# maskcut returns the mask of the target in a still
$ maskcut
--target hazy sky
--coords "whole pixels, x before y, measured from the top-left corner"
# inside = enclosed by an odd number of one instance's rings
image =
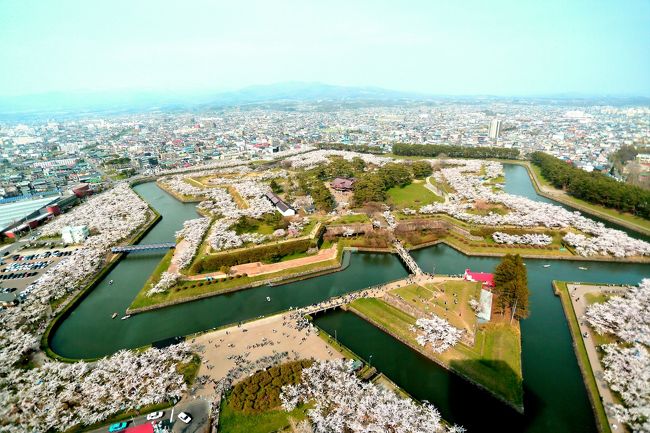
[[[442,94],[473,94],[522,95],[567,92],[650,95],[650,1],[602,0],[488,1],[451,0],[407,1],[302,0],[298,1],[99,0],[0,0],[0,96],[56,91],[132,89],[159,90],[228,90],[250,85],[290,81],[315,81],[344,85],[365,85]]]

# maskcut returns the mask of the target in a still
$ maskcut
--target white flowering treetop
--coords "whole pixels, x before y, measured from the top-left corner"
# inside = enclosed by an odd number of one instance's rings
[[[179,269],[185,269],[190,265],[202,241],[205,234],[211,223],[210,218],[198,218],[183,222],[183,229],[176,232],[176,238],[184,240],[187,245],[183,251],[177,254],[174,254],[173,261],[178,265]]]
[[[619,394],[625,405],[615,404],[612,408],[618,420],[627,424],[636,432],[650,432],[650,354],[645,346],[637,343],[630,347],[625,347],[615,344],[601,346],[605,354],[602,359],[603,364],[605,367],[604,378],[608,383],[611,389]]]
[[[300,384],[284,386],[280,397],[284,410],[293,410],[298,404],[311,402],[315,405],[307,412],[315,433],[366,433],[377,432],[410,433],[460,432],[465,430],[457,426],[449,430],[444,427],[437,409],[429,403],[420,405],[409,399],[400,398],[397,394],[379,387],[373,384],[360,381],[352,372],[352,361],[336,360],[317,362],[302,371],[302,378]]]
[[[627,424],[636,432],[650,432],[650,354],[647,349],[650,344],[650,279],[643,279],[637,287],[631,287],[621,296],[612,297],[605,302],[592,304],[586,309],[585,317],[590,326],[600,334],[610,334],[616,336],[619,342],[600,346],[603,351],[602,362],[604,369],[604,377],[611,389],[620,395],[623,403],[613,405],[612,410],[619,421]]]
[[[514,235],[501,232],[495,232],[491,235],[494,241],[499,244],[516,244],[540,246],[544,246],[549,245],[552,241],[552,237],[548,235],[544,234],[538,234],[534,233],[532,234]]]
[[[54,430],[64,431],[78,424],[88,425],[105,419],[116,412],[181,397],[186,387],[182,375],[176,371],[176,363],[189,360],[189,348],[183,344],[159,350],[153,349],[137,353],[124,350],[94,363],[64,363],[56,361],[47,361],[41,366],[29,369],[18,368],[17,363],[38,348],[41,336],[50,319],[50,302],[79,287],[99,270],[105,262],[110,247],[130,236],[145,224],[150,214],[147,204],[125,184],[119,184],[115,188],[93,197],[70,212],[57,218],[42,229],[44,234],[59,233],[63,226],[84,224],[89,226],[93,232],[84,245],[40,277],[25,290],[29,294],[26,301],[12,308],[0,311],[0,421],[2,433],[18,433]]]
[[[433,351],[437,353],[441,353],[454,346],[459,342],[464,331],[453,326],[446,320],[432,314],[431,318],[421,318],[416,321],[416,326],[410,329],[414,332],[421,332],[416,338],[418,343],[422,346],[429,344]]]
[[[573,212],[552,204],[534,201],[524,197],[508,194],[499,190],[493,191],[491,185],[486,185],[485,181],[503,175],[501,163],[472,160],[447,160],[447,166],[432,175],[437,182],[446,182],[457,192],[449,194],[449,200],[444,203],[435,203],[421,207],[418,212],[425,214],[445,213],[457,219],[475,224],[493,226],[540,227],[559,229],[572,227],[590,236],[571,232],[564,236],[564,241],[575,248],[578,254],[585,256],[602,255],[611,255],[617,257],[624,257],[640,255],[650,255],[650,244],[644,241],[631,238],[624,232],[606,227],[601,223],[588,219],[576,211]],[[501,204],[510,210],[504,215],[492,212],[485,215],[479,215],[468,212],[478,199],[495,204]],[[543,245],[548,240],[542,235],[532,237],[523,235],[527,237],[519,240],[531,245]],[[505,243],[521,243],[501,233],[497,238]],[[482,167],[484,174],[480,175]]]
[[[599,334],[609,333],[615,335],[625,342],[633,343],[638,342],[650,346],[650,279],[643,279],[638,286],[629,288],[623,296],[614,297],[603,303],[595,303],[588,307],[585,315],[588,322]]]
[[[331,157],[338,156],[350,161],[356,157],[361,158],[365,163],[380,166],[393,160],[390,158],[384,157],[371,154],[336,150],[318,150],[316,151],[301,155],[288,158],[284,161],[294,168],[302,168],[309,169],[319,165],[329,163]]]

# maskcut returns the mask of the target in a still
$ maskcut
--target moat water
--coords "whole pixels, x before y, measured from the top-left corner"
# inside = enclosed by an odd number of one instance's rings
[[[521,416],[490,395],[433,363],[351,313],[335,312],[317,318],[316,323],[332,334],[336,331],[339,340],[366,359],[372,354],[372,364],[416,398],[429,401],[439,408],[444,419],[463,425],[472,431],[543,432],[597,432],[595,421],[573,350],[567,323],[559,299],[552,293],[551,280],[586,281],[636,285],[643,277],[650,277],[650,265],[640,264],[537,260],[528,259],[526,263],[529,274],[531,316],[521,323],[525,413]],[[127,320],[111,319],[113,312],[122,315],[160,260],[162,254],[127,255],[56,329],[51,339],[51,348],[60,355],[71,358],[93,358],[111,354],[121,349],[137,347],[172,337],[185,335],[295,307],[307,305],[341,294],[406,276],[407,272],[395,255],[354,253],[349,266],[343,271],[294,283],[272,287],[266,286],[218,296],[133,316]],[[150,243],[170,241],[185,220],[197,217],[194,204],[180,203],[152,183],[137,185],[134,189],[164,217],[140,242]],[[458,274],[468,267],[478,271],[492,271],[498,262],[496,258],[467,257],[447,246],[440,245],[413,252],[413,256],[424,270],[444,274]],[[525,168],[517,165],[505,165],[507,192],[546,202],[551,201],[536,194]],[[588,267],[588,271],[578,270],[579,266]]]

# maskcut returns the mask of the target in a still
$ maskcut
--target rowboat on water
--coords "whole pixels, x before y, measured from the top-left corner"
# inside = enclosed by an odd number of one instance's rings
[[[117,317],[118,313],[116,312],[112,314],[111,318],[113,319]]]
[[[583,270],[589,270],[587,269],[589,268],[585,267],[580,266],[579,268],[578,266],[578,269]]]
[[[548,268],[552,265],[548,264],[543,265],[544,268]]]
[[[125,320],[131,317],[130,315],[126,315],[122,317],[121,320]]]

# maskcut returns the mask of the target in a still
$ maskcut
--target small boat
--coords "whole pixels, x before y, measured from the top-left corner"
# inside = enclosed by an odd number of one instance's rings
[[[112,285],[113,284],[113,280],[112,279],[109,281],[109,285]]]
[[[111,318],[113,319],[117,317],[118,313],[116,312],[112,314]]]
[[[579,268],[578,266],[578,269],[583,270],[589,270],[587,269],[589,268],[585,267],[580,266]]]
[[[270,302],[271,300],[271,299],[268,295],[266,298],[267,302]]]
[[[543,265],[544,268],[548,268],[552,265],[548,264]]]
[[[125,320],[131,317],[130,315],[126,315],[122,317],[121,320]]]

